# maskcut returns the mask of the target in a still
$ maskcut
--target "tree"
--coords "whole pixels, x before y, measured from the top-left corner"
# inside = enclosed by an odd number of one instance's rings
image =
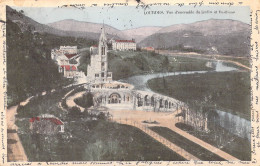
[[[69,117],[73,118],[77,118],[82,116],[82,114],[80,108],[76,106],[74,106],[70,109],[69,110],[69,115],[68,113]]]
[[[93,97],[92,93],[88,92],[88,93],[83,95],[82,97],[78,98],[77,98],[73,101],[78,105],[85,108],[88,108],[94,105],[93,98]]]
[[[163,75],[163,84],[164,90],[167,90],[168,87],[167,84],[165,77]]]
[[[170,65],[169,60],[167,56],[165,56],[161,64],[162,68],[163,68],[164,72],[168,71],[169,65],[169,63]]]
[[[100,112],[97,117],[98,119],[102,120],[106,120],[106,115],[102,112]]]
[[[93,98],[93,97],[92,93],[87,93],[86,96],[87,103],[87,107],[90,107],[94,105]]]

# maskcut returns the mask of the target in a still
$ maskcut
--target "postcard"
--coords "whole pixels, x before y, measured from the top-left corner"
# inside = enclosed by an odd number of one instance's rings
[[[91,2],[79,1],[16,1],[1,2],[1,45],[1,117],[1,165],[19,166],[26,165],[226,165],[259,165],[260,138],[259,131],[258,76],[259,58],[259,2],[233,1],[138,1],[95,1]]]

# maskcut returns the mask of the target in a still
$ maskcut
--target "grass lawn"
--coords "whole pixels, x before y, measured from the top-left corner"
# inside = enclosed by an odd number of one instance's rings
[[[181,161],[185,159],[180,156],[138,129],[130,126],[100,120],[92,121],[81,119],[75,119],[75,120],[67,122],[65,128],[65,133],[61,133],[53,135],[27,134],[29,133],[19,134],[26,152],[30,161],[90,161],[103,160],[107,161],[110,160],[133,161],[142,161],[149,160],[153,161],[162,160],[174,160]]]
[[[193,155],[201,160],[208,161],[223,161],[226,160],[213,153],[209,151],[197,144],[189,140],[173,131],[165,127],[150,127],[150,129],[167,139],[178,146],[182,148]]]
[[[194,128],[193,127],[186,124],[181,123],[177,123],[176,126],[177,127],[200,139],[205,141],[214,146],[217,147],[226,152],[241,160],[245,160],[247,161],[251,160],[251,145],[249,141],[245,139],[239,137],[228,132],[222,128],[218,128],[219,131],[214,131],[214,130],[207,133],[205,132],[194,130]],[[218,133],[223,133],[221,134]]]
[[[228,112],[239,115],[239,116],[250,120],[250,72],[209,72],[208,73],[202,74],[183,75],[164,77],[166,78],[156,78],[148,81],[148,85],[152,90],[162,94],[167,95],[187,103],[192,103],[197,106],[210,106]]]

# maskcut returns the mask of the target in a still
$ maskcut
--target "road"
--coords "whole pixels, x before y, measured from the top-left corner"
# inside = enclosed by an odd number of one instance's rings
[[[79,108],[80,108],[81,112],[82,112],[86,109],[78,105],[74,102],[74,98],[75,99],[82,96],[82,95],[87,92],[83,91],[81,92],[79,92],[71,96],[70,96],[66,99],[66,103],[69,108],[73,108],[71,107],[76,106]]]
[[[16,142],[11,144],[10,142],[8,145],[8,150],[9,148],[11,153],[8,153],[7,158],[8,156],[8,161],[28,161],[28,159],[25,152],[19,137],[17,133],[17,131],[18,127],[15,124],[15,116],[17,113],[17,111],[18,105],[14,106],[13,106],[8,109],[7,110],[6,118],[7,124],[7,129],[10,130],[14,131],[15,130],[16,132],[8,132],[7,135],[7,139],[16,141]],[[32,97],[31,97],[26,100],[20,103],[21,106],[25,105],[29,102]]]

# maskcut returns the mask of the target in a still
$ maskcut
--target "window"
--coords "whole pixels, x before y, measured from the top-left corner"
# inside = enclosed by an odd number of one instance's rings
[[[104,73],[101,73],[101,77],[104,77]]]
[[[101,55],[105,55],[105,47],[103,47],[105,46],[101,47]]]
[[[95,74],[95,77],[99,77],[99,74]]]

